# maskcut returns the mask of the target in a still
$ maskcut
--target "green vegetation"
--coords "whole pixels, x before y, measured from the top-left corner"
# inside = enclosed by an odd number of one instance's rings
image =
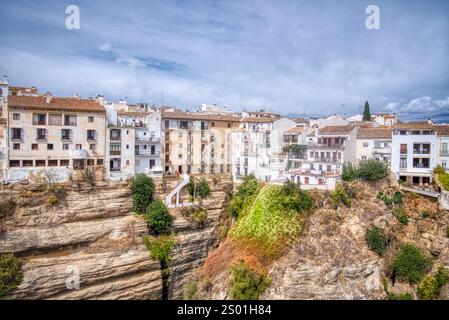
[[[207,197],[211,192],[210,186],[209,185],[207,181],[203,178],[198,182],[195,181],[194,177],[191,176],[189,182],[186,186],[186,188],[192,200],[194,200],[194,198],[198,198],[203,199]]]
[[[390,300],[413,300],[413,295],[410,293],[394,294],[396,293],[388,293],[387,295],[387,299]]]
[[[187,282],[185,286],[184,285],[183,298],[185,300],[199,300],[197,282],[192,280],[192,281]]]
[[[182,209],[181,210],[181,215],[188,218],[193,221],[201,225],[206,221],[208,216],[207,211],[205,208],[198,206],[192,206],[190,207],[186,207]]]
[[[387,166],[383,162],[372,159],[367,159],[369,160],[364,160],[359,162],[358,166],[354,165],[350,163],[345,163],[343,167],[342,179],[345,181],[352,181],[358,179],[368,180],[371,181],[375,181],[379,180],[383,178],[387,175],[388,170]]]
[[[384,232],[382,228],[376,227],[374,225],[374,227],[367,229],[365,236],[366,241],[369,248],[381,256],[383,255],[386,250],[388,246],[388,239]]]
[[[255,176],[251,174],[251,175],[246,176],[242,184],[239,185],[236,192],[233,196],[228,209],[231,215],[237,218],[238,217],[242,216],[245,211],[251,206],[256,197],[260,187],[259,183]]]
[[[133,177],[131,181],[131,186],[133,201],[133,209],[135,213],[141,214],[145,213],[147,206],[152,202],[153,198],[154,188],[154,184],[152,179],[146,175],[142,173],[143,174],[138,174]]]
[[[148,205],[145,215],[144,215],[150,229],[153,234],[164,234],[169,232],[173,224],[174,218],[170,215],[166,206],[161,200],[157,199]]]
[[[282,148],[283,152],[291,152],[300,155],[304,155],[307,150],[307,145],[293,144],[289,145],[287,145]]]
[[[438,179],[441,184],[442,184],[443,188],[447,191],[449,191],[449,173],[439,173],[438,175]]]
[[[417,290],[419,298],[423,300],[433,300],[438,299],[440,292],[442,288],[449,280],[449,274],[447,270],[443,267],[439,267],[435,276],[426,276],[420,283]]]
[[[58,197],[54,194],[53,193],[48,197],[47,202],[50,206],[54,206],[58,204],[59,202],[59,201]]]
[[[446,229],[446,235],[449,239],[449,225]]]
[[[160,235],[162,236],[155,237],[151,236],[147,236],[143,239],[146,246],[150,253],[150,257],[156,260],[160,261],[162,268],[167,268],[171,260],[170,255],[173,248],[176,244],[175,238],[171,235]]]
[[[408,217],[405,212],[405,211],[402,206],[398,206],[400,207],[394,207],[393,210],[393,214],[398,218],[400,223],[404,225],[407,225],[409,221]]]
[[[11,214],[15,209],[17,204],[16,203],[13,199],[9,198],[11,199],[2,199],[0,202],[0,218],[7,215]]]
[[[418,283],[431,266],[431,260],[422,253],[421,250],[414,245],[410,243],[405,243],[401,248],[394,261],[392,266],[393,274],[401,281],[407,281],[413,283]]]
[[[10,254],[0,254],[0,297],[2,297],[6,292],[15,288],[20,284],[23,278],[23,274],[21,268],[21,261],[17,258]]]
[[[338,184],[333,192],[331,192],[331,196],[334,204],[337,208],[342,202],[347,208],[351,207],[351,200],[342,184]]]
[[[394,197],[389,197],[386,195],[381,191],[379,191],[378,195],[377,193],[377,198],[383,200],[386,205],[389,205],[393,204],[398,205],[402,205],[403,203],[403,195],[401,192],[397,191],[393,196]]]
[[[245,264],[242,261],[241,263],[235,264],[231,267],[232,279],[231,298],[237,300],[258,300],[261,294],[267,289],[271,282],[271,280],[264,274],[259,274],[252,270]]]
[[[294,240],[301,230],[301,223],[299,213],[307,209],[311,206],[311,200],[309,194],[290,184],[285,184],[284,186],[274,185],[268,185],[262,188],[253,202],[248,208],[244,214],[240,216],[238,221],[230,232],[231,238],[242,243],[251,245],[255,249],[263,255],[270,257],[274,257],[283,249]]]
[[[438,164],[438,165],[434,168],[433,173],[437,175],[439,174],[443,174],[447,172],[446,171],[442,165]]]
[[[371,121],[371,117],[370,108],[368,101],[366,101],[364,107],[363,115],[363,119],[361,120],[366,121]]]

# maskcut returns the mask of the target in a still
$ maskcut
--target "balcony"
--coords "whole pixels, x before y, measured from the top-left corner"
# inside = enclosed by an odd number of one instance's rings
[[[154,136],[136,136],[135,139],[136,142],[139,143],[151,143],[149,142],[159,143],[160,141],[160,137]]]
[[[73,159],[87,159],[88,155],[87,150],[83,149],[77,149],[75,150],[71,150],[70,153],[70,157]]]
[[[306,145],[315,149],[342,149],[346,146],[345,145],[344,143],[336,144],[321,144],[310,142]]]
[[[159,151],[153,152],[153,153],[147,150],[135,150],[135,155],[137,156],[154,157],[158,157],[160,156],[160,152]]]
[[[327,163],[337,163],[341,162],[341,159],[335,158],[323,158],[319,157],[317,158],[313,158],[307,159],[307,162],[316,163],[322,162]]]
[[[430,149],[413,149],[413,153],[415,154],[422,155],[430,155]]]

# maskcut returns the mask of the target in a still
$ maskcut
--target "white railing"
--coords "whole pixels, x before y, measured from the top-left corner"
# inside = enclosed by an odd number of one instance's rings
[[[183,174],[182,176],[183,180],[180,184],[176,186],[174,190],[167,195],[165,201],[167,207],[169,208],[173,208],[185,206],[190,206],[193,204],[191,203],[186,203],[180,204],[179,197],[180,199],[180,193],[181,189],[189,183],[190,179],[188,175],[187,174]],[[172,205],[172,199],[176,194],[176,203]]]

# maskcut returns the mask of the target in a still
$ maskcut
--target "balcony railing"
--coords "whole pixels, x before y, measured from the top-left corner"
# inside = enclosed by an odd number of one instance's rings
[[[413,149],[413,153],[416,154],[430,154],[430,149]]]
[[[308,144],[309,147],[320,148],[333,148],[338,149],[346,147],[344,143],[336,144],[321,144],[310,142]]]
[[[320,162],[333,163],[337,163],[341,161],[341,159],[335,158],[327,158],[319,157],[317,158],[311,158],[307,160],[310,162]]]

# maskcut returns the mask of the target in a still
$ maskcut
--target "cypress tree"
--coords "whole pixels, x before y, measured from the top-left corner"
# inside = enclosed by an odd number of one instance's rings
[[[363,115],[363,121],[371,121],[371,117],[370,108],[368,101],[365,102],[365,103]]]

